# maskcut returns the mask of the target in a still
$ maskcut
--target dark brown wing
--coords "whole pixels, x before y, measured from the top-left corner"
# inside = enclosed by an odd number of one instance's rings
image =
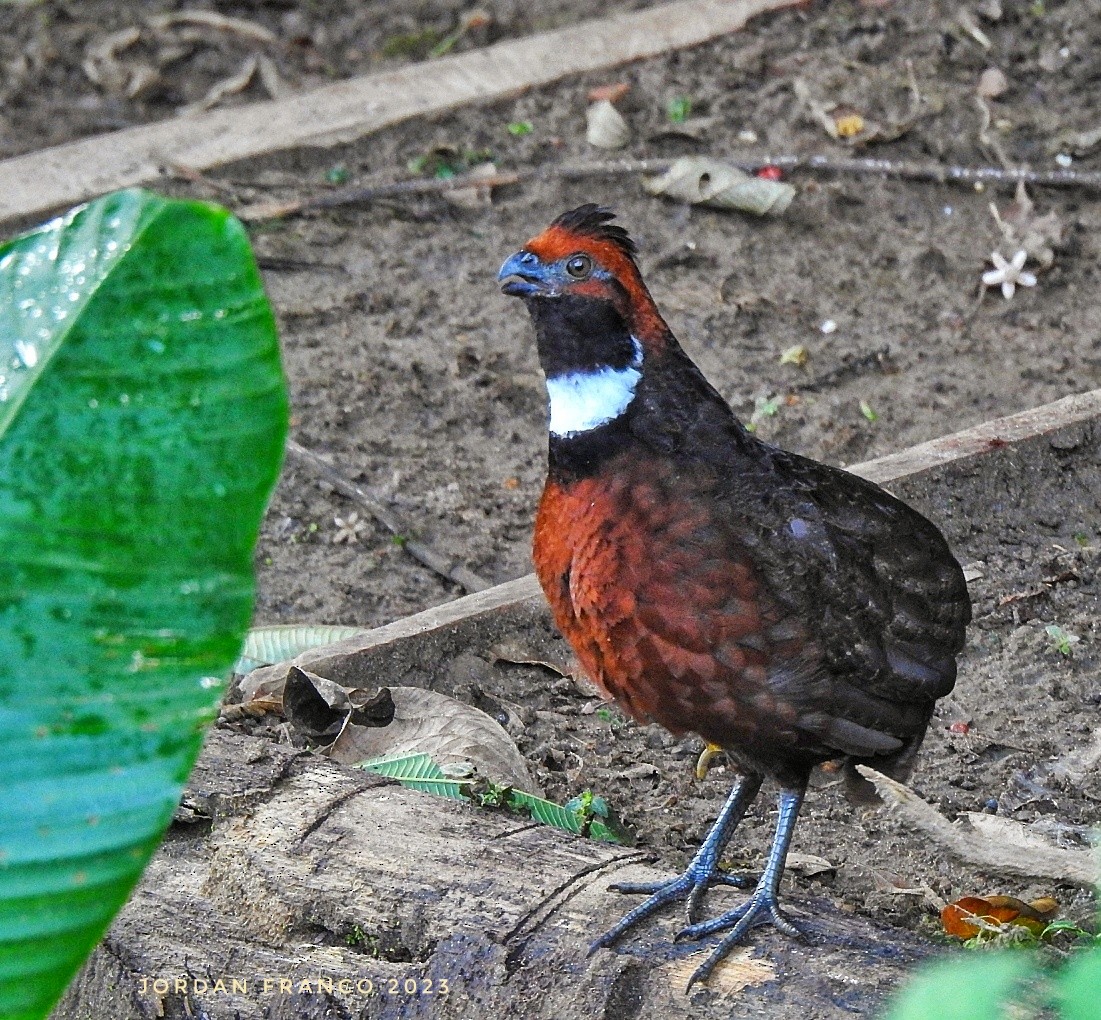
[[[766,771],[846,755],[889,762],[908,755],[921,741],[935,699],[950,690],[970,608],[960,568],[934,526],[887,493],[854,476],[763,446],[760,455],[742,463],[734,475],[697,462],[686,472],[667,459],[626,455],[614,465],[615,488],[602,490],[593,482],[579,502],[601,527],[573,538],[564,629],[575,645],[588,644],[589,669],[634,716],[659,722],[675,731],[691,730],[761,762]]]

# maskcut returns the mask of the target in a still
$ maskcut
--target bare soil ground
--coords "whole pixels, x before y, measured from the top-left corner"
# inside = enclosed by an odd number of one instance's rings
[[[978,286],[992,250],[1012,255],[989,207],[1007,214],[1013,190],[801,174],[797,199],[784,217],[763,221],[651,199],[628,177],[574,183],[546,180],[497,190],[492,206],[468,210],[431,197],[332,210],[255,227],[255,242],[281,326],[297,439],[395,508],[418,534],[495,582],[528,572],[531,519],[545,469],[545,398],[527,316],[493,282],[499,262],[560,212],[588,200],[613,206],[642,248],[641,266],[676,335],[735,409],[747,418],[769,398],[779,398],[758,429],[770,441],[837,464],[852,463],[1101,384],[1101,201],[1085,191],[1032,190],[1037,213],[1055,215],[1050,264],[1010,300]],[[822,3],[754,21],[746,31],[701,47],[433,120],[414,121],[338,150],[285,153],[215,174],[241,200],[313,195],[337,166],[351,178],[403,174],[408,163],[439,146],[490,152],[499,168],[525,168],[600,157],[584,140],[585,92],[594,85],[623,79],[632,86],[621,106],[635,133],[625,155],[730,154],[746,148],[738,133],[753,131],[766,151],[847,154],[795,96],[797,78],[823,103],[845,103],[883,125],[907,120],[916,91],[918,115],[895,140],[864,148],[865,155],[982,165],[1007,159],[1047,169],[1061,153],[1083,168],[1101,168],[1101,146],[1090,149],[1080,134],[1101,126],[1101,7],[1097,0],[1006,4],[999,20],[971,13],[989,47],[962,26],[955,2]],[[1050,776],[1050,762],[1089,744],[1099,708],[1098,487],[1003,535],[998,524],[1011,506],[977,505],[951,527],[964,561],[983,560],[973,591],[977,614],[956,694],[942,702],[913,783],[944,811],[996,809],[1078,844],[1099,813],[1101,782],[1068,785]],[[726,794],[721,770],[701,785],[690,777],[699,744],[605,716],[567,680],[470,658],[468,676],[506,693],[528,722],[518,740],[552,797],[592,788],[605,795],[667,868],[681,867]],[[234,74],[257,45],[233,32],[207,31],[187,52],[158,66],[156,83],[134,100],[91,85],[81,67],[90,45],[171,5],[47,2],[0,11],[0,54],[5,72],[2,139],[6,155],[166,115]],[[258,553],[258,623],[310,621],[375,626],[462,594],[409,557],[369,519],[354,543],[333,541],[354,506],[290,464],[271,506]],[[928,885],[946,898],[986,891],[1058,896],[1070,916],[1084,922],[1091,909],[1083,892],[968,872],[882,814],[859,818],[828,780],[809,800],[795,847],[839,865],[835,874],[808,880],[838,906],[913,927],[929,923],[921,899],[891,890]],[[335,0],[217,5],[218,13],[252,19],[276,35],[268,51],[294,88],[424,56],[469,10],[458,2],[359,4]],[[544,19],[542,5],[488,4],[494,22],[461,38],[459,48],[638,5],[562,2]],[[765,845],[771,816],[764,800],[741,829],[735,848],[755,862]],[[975,91],[981,72],[996,65],[1008,79],[985,130]],[[689,97],[702,134],[694,140],[672,130],[665,109],[675,97]],[[805,365],[781,364],[781,352],[802,343],[810,355]],[[227,200],[225,193],[175,181],[172,191]],[[1060,454],[1065,471],[1097,471],[1072,450]],[[134,52],[157,64],[157,39],[144,35]],[[1054,623],[1075,641],[1063,655],[1046,628]],[[259,81],[229,103],[264,97]]]

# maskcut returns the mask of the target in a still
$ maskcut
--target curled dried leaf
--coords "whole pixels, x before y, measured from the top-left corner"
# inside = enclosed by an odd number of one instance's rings
[[[1052,897],[1046,897],[1027,903],[1015,897],[1003,895],[990,895],[983,897],[964,897],[945,906],[941,912],[942,924],[947,934],[964,939],[973,938],[984,930],[994,935],[1001,926],[1010,924],[1028,928],[1033,934],[1040,935],[1058,911],[1058,904]]]
[[[643,186],[650,194],[718,208],[735,209],[759,215],[780,215],[787,209],[795,195],[795,189],[787,182],[767,180],[748,175],[736,167],[708,157],[684,157],[675,161],[668,171],[658,176],[644,179]]]
[[[470,763],[482,775],[497,783],[536,794],[541,792],[516,744],[503,727],[483,711],[441,694],[413,687],[389,687],[378,692],[386,691],[387,704],[393,707],[391,718],[381,726],[373,719],[370,725],[359,725],[355,711],[325,752],[335,760],[350,765],[365,760],[414,753],[425,753],[441,765],[457,762]],[[355,703],[354,692],[349,692],[350,702]]]
[[[975,937],[980,931],[995,929],[1018,916],[1018,911],[1008,905],[996,906],[984,898],[970,896],[961,898],[945,906],[941,912],[941,923],[946,933],[958,938],[967,939]]]
[[[626,121],[610,101],[605,99],[593,103],[588,109],[586,115],[587,125],[586,138],[590,145],[606,149],[614,149],[621,148],[629,142],[631,133]]]

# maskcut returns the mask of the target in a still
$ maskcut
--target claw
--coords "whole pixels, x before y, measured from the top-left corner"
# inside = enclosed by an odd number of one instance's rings
[[[723,941],[731,940],[731,946],[752,927],[758,924],[770,922],[785,935],[798,938],[803,937],[803,933],[788,917],[780,907],[775,896],[770,890],[758,888],[747,902],[711,920],[688,925],[675,936],[675,942],[687,939],[698,939],[710,934],[728,929],[734,929]]]
[[[706,981],[715,968],[754,925],[767,921],[788,937],[803,938],[803,933],[780,909],[778,899],[780,882],[789,845],[803,795],[803,788],[782,789],[779,802],[779,815],[776,830],[767,863],[755,890],[746,903],[710,921],[690,925],[676,935],[676,940],[701,937],[721,930],[730,929],[688,981],[686,992],[697,982]]]
[[[687,926],[675,936],[675,941],[690,938],[698,938],[728,928],[732,929],[715,947],[706,959],[691,976],[686,987],[687,992],[695,983],[706,981],[715,968],[744,937],[750,928],[758,924],[770,922],[785,935],[799,939],[805,938],[803,933],[780,908],[775,894],[772,890],[759,885],[749,900],[744,904],[712,920]]]
[[[589,953],[612,944],[632,927],[646,919],[668,904],[682,898],[686,899],[688,921],[690,925],[694,922],[699,905],[709,885],[732,885],[743,888],[749,883],[747,879],[716,870],[708,873],[693,863],[684,873],[670,880],[647,882],[616,883],[608,887],[613,891],[630,894],[647,894],[649,898],[629,911],[618,923],[594,941],[590,947]]]
[[[785,786],[780,793],[777,826],[765,868],[750,898],[743,904],[710,921],[696,923],[695,914],[709,884],[739,884],[745,880],[717,870],[717,861],[722,848],[762,783],[759,776],[742,778],[735,787],[714,826],[684,874],[666,882],[624,883],[611,887],[621,891],[648,894],[648,898],[630,911],[613,927],[594,942],[589,952],[612,944],[631,928],[669,903],[684,896],[687,900],[688,925],[677,934],[676,939],[697,938],[730,929],[690,978],[686,990],[708,978],[719,963],[753,926],[768,922],[789,937],[802,938],[803,934],[778,906],[779,887],[788,850],[804,792],[804,786]]]
[[[761,786],[761,777],[750,775],[739,780],[695,857],[684,873],[670,880],[640,883],[619,883],[610,887],[619,892],[645,894],[649,897],[628,912],[620,921],[591,944],[589,953],[612,944],[633,927],[670,903],[682,898],[687,900],[687,921],[693,924],[700,903],[709,885],[714,884],[745,886],[745,878],[731,875],[718,869],[719,854]]]

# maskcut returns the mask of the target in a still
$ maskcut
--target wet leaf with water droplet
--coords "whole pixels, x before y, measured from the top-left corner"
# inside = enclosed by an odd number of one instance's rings
[[[0,738],[4,746],[0,795],[0,1017],[43,1018],[131,890],[169,821],[201,741],[202,728],[215,714],[224,677],[238,652],[252,609],[251,555],[260,520],[278,470],[287,424],[287,403],[273,318],[243,229],[224,209],[130,190],[100,198],[0,247],[0,446],[0,539],[5,561],[0,580]],[[224,494],[212,510],[211,492]],[[232,313],[216,322],[219,307]]]

